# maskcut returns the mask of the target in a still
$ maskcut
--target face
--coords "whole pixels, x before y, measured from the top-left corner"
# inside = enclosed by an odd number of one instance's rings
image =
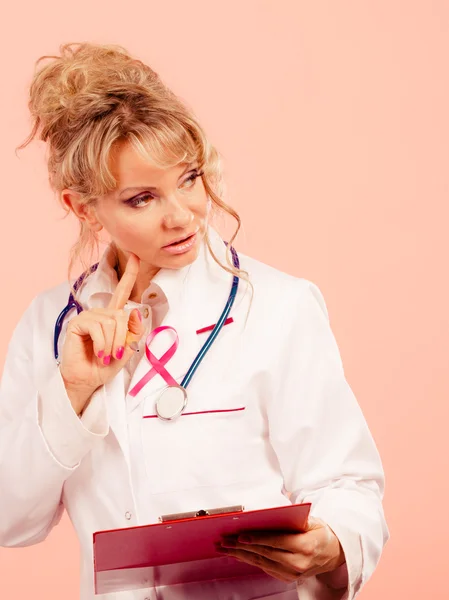
[[[168,168],[160,168],[148,162],[127,142],[116,147],[112,159],[111,167],[117,182],[117,188],[108,194],[99,198],[87,209],[86,220],[96,232],[104,227],[119,250],[119,259],[122,267],[126,264],[127,256],[131,251],[139,257],[142,265],[152,272],[162,268],[177,269],[193,262],[197,256],[206,230],[208,209],[208,197],[201,178],[197,163],[180,165]]]

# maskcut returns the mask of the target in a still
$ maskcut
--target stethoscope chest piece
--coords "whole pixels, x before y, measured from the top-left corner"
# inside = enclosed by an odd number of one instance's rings
[[[184,387],[180,386],[169,386],[163,390],[156,403],[156,412],[159,418],[166,421],[172,421],[181,415],[187,404],[187,393]]]

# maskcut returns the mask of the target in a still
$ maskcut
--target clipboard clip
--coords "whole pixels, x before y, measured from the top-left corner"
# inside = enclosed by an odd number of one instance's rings
[[[240,505],[232,506],[209,509],[201,509],[197,511],[186,512],[182,513],[175,513],[171,514],[163,515],[158,518],[158,521],[162,523],[192,518],[202,518],[207,516],[222,515],[240,513],[244,511],[244,506]]]

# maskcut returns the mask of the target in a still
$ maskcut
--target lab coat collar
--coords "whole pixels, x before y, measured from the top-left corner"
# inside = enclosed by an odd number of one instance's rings
[[[78,300],[85,309],[89,310],[95,308],[106,308],[118,284],[117,274],[115,268],[117,258],[113,245],[109,244],[106,248],[95,271],[87,277],[78,294]],[[203,246],[194,264],[178,269],[160,269],[152,279],[149,286],[142,294],[142,304],[150,290],[160,292],[172,308],[180,300],[184,284],[190,271],[197,262],[196,268],[202,264],[205,269],[211,273],[215,271],[216,275],[220,275],[223,270],[213,260],[213,264],[209,264],[205,253],[211,255],[207,252],[203,241]],[[208,236],[212,250],[222,264],[226,264],[226,251],[224,243],[220,236],[213,228],[208,226]],[[131,305],[136,305],[136,302],[130,302]]]
[[[106,248],[100,260],[96,271],[89,276],[79,293],[79,301],[88,310],[95,308],[106,308],[118,284],[118,279],[115,267],[117,259],[115,249],[110,243]],[[129,306],[133,307],[139,304],[144,304],[148,295],[152,292],[156,293],[159,297],[159,302],[171,304],[175,303],[179,298],[179,292],[182,286],[182,281],[191,265],[187,266],[177,270],[161,269],[152,279],[148,287],[143,293],[141,298],[141,302],[135,302],[129,301]]]

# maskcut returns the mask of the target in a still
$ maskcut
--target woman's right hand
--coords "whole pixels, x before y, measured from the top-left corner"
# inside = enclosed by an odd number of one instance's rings
[[[69,398],[76,413],[80,415],[87,405],[92,395],[98,388],[107,383],[120,371],[134,353],[129,344],[140,340],[145,330],[139,310],[135,309],[128,315],[124,308],[131,294],[139,271],[140,261],[136,255],[131,254],[123,274],[107,308],[83,311],[69,322],[61,354],[60,370]]]

